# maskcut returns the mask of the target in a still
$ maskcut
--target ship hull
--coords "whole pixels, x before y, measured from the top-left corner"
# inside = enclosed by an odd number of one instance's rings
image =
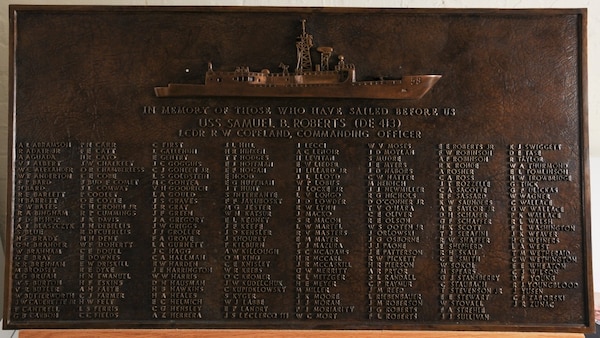
[[[414,75],[405,76],[400,80],[363,81],[326,84],[265,85],[259,85],[243,83],[230,83],[214,85],[192,84],[170,84],[166,87],[155,87],[155,93],[157,97],[276,97],[305,97],[338,98],[385,99],[419,99],[427,93],[441,77],[441,75]]]

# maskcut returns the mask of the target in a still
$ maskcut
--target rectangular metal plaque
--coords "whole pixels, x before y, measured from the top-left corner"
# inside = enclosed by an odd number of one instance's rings
[[[237,328],[526,330],[585,332],[593,327],[587,152],[585,10],[441,10],[266,8],[12,7],[11,11],[12,121],[9,235],[5,323],[8,328]]]

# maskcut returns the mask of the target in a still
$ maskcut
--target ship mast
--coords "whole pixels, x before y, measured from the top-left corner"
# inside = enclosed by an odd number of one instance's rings
[[[302,74],[304,70],[312,71],[312,62],[310,54],[310,50],[313,45],[313,36],[307,33],[305,25],[307,20],[302,20],[302,34],[298,38],[296,42],[297,54],[297,62],[296,73]]]

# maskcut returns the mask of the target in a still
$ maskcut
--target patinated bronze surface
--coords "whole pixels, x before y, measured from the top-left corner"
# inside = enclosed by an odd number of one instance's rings
[[[12,6],[12,126],[7,298],[4,323],[10,328],[153,328],[409,329],[587,331],[593,326],[592,316],[585,65],[586,10],[546,10],[542,11],[236,8],[37,7]]]

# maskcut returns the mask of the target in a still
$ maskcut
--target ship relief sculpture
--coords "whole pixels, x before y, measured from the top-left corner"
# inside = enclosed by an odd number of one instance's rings
[[[385,79],[369,81],[356,81],[356,69],[353,64],[347,63],[343,55],[337,57],[338,61],[332,67],[330,60],[333,54],[333,47],[320,46],[315,49],[320,55],[320,63],[313,65],[311,54],[313,46],[313,36],[306,31],[306,20],[302,20],[302,33],[296,40],[297,60],[297,65],[294,73],[290,73],[288,65],[280,63],[281,72],[273,73],[266,69],[259,71],[252,71],[247,67],[238,67],[232,71],[217,71],[213,69],[213,65],[209,61],[204,84],[171,83],[166,87],[155,87],[155,93],[157,97],[170,97],[239,96],[262,97],[311,97],[334,98],[399,99],[420,99],[430,90],[441,77],[441,75],[405,75],[398,79]]]

